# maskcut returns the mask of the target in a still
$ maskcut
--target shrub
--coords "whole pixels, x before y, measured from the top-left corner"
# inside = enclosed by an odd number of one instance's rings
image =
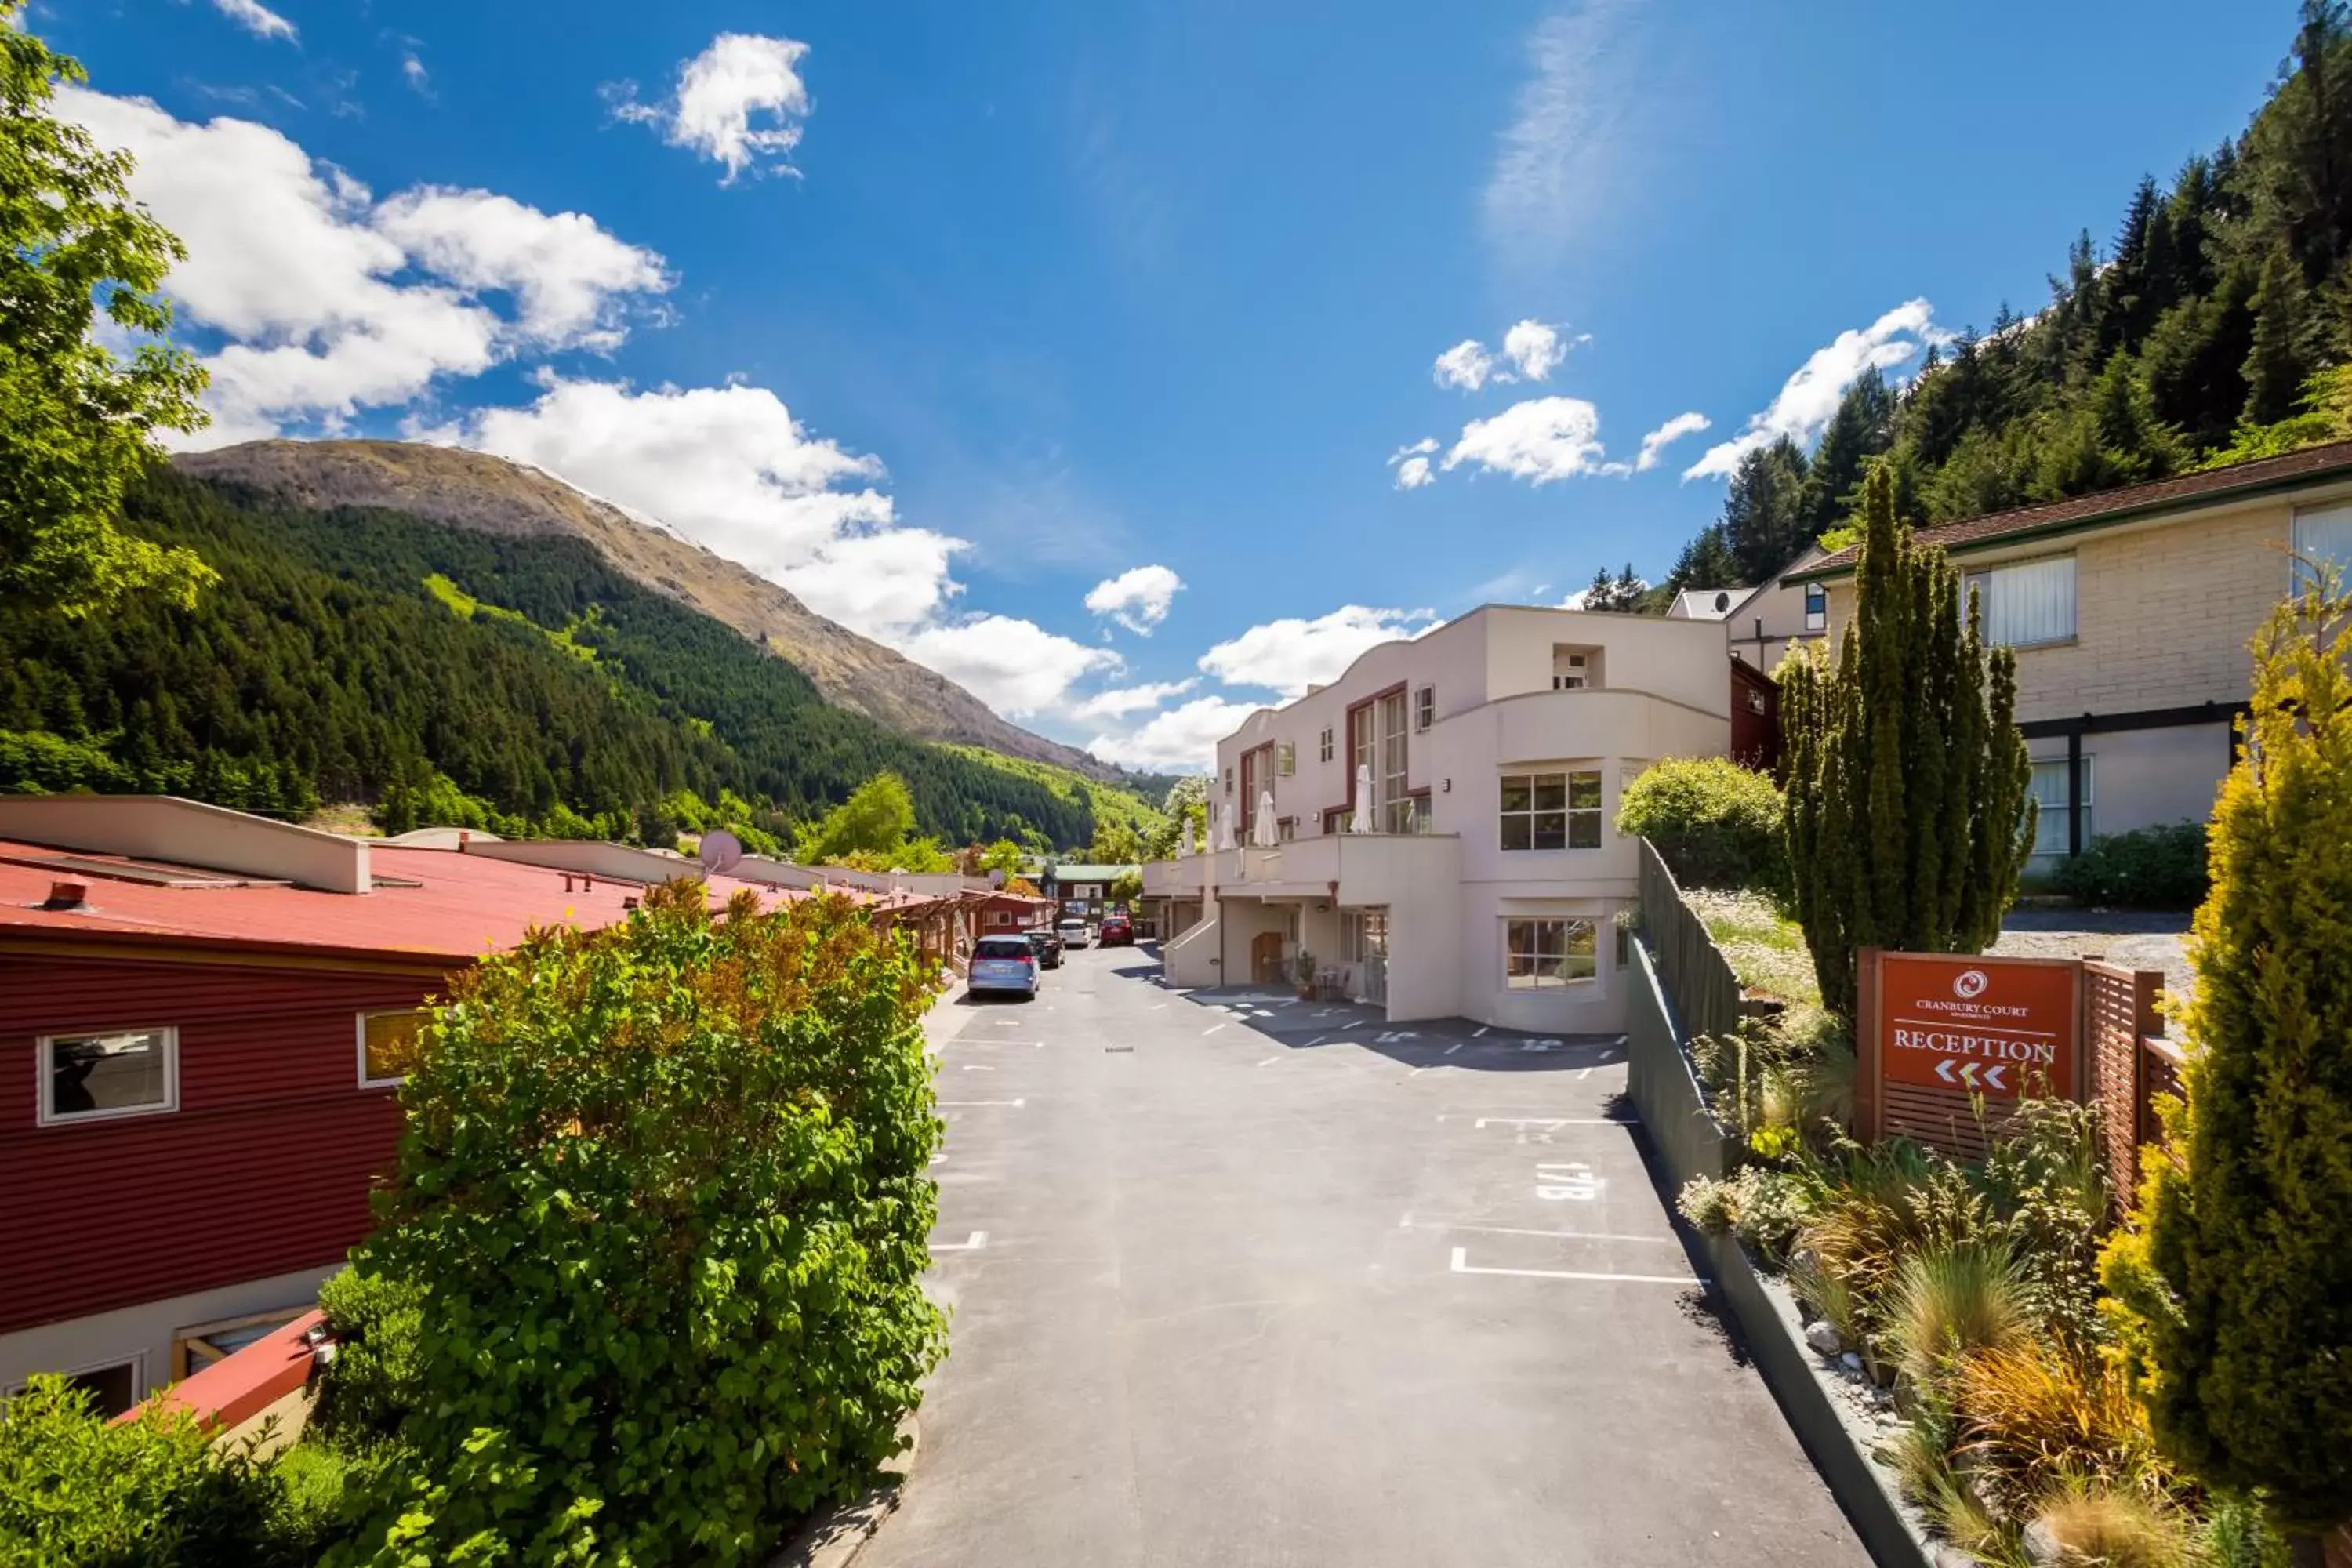
[[[1693,1226],[1706,1234],[1721,1234],[1729,1230],[1737,1220],[1736,1193],[1730,1183],[1696,1175],[1685,1184],[1677,1199],[1677,1209]]]
[[[185,1412],[150,1406],[130,1422],[112,1426],[93,1409],[88,1393],[47,1374],[34,1377],[0,1414],[0,1563],[14,1568],[267,1568],[302,1560],[276,1539],[272,1517],[278,1499],[274,1477],[241,1454],[216,1456],[206,1436]]]
[[[1747,888],[1778,895],[1785,892],[1788,878],[1780,820],[1781,795],[1769,775],[1718,757],[1661,760],[1623,788],[1617,826],[1620,833],[1648,837],[1684,887]]]
[[[1972,1353],[2011,1345],[2024,1332],[2029,1320],[2023,1299],[2023,1281],[2014,1258],[2005,1245],[1968,1238],[1906,1256],[1898,1266],[1884,1310],[1885,1332],[1904,1373],[1917,1384],[1937,1380],[1951,1363]]]
[[[356,1260],[361,1270],[404,1281],[418,1294],[417,1401],[400,1431],[412,1459],[381,1483],[368,1530],[333,1562],[448,1562],[504,1543],[499,1562],[753,1562],[789,1520],[863,1486],[899,1445],[894,1430],[944,1348],[943,1316],[920,1289],[937,1195],[926,1170],[940,1132],[919,1025],[931,981],[912,947],[838,897],[805,900],[771,915],[743,894],[715,920],[691,882],[652,890],[630,922],[594,932],[546,931],[456,979],[402,1091],[409,1120],[377,1231]]]
[[[2174,1513],[2139,1497],[2092,1489],[2074,1488],[2042,1511],[2036,1521],[2057,1549],[2059,1568],[2186,1568],[2192,1562],[2190,1536],[2185,1523]]]
[[[2103,1363],[2042,1344],[2022,1344],[1973,1354],[1959,1363],[1951,1392],[1962,1451],[1972,1463],[1991,1473],[2004,1503],[2020,1510],[2070,1478],[2095,1480],[2111,1489],[2133,1489],[2160,1498],[2168,1477],[2155,1454],[2144,1413],[2118,1372]]]
[[[308,1430],[347,1448],[362,1448],[396,1435],[408,1413],[417,1405],[421,1371],[418,1344],[422,1313],[419,1293],[407,1283],[348,1267],[321,1286],[319,1303],[335,1340],[334,1356],[314,1384],[313,1406]]]
[[[2203,824],[2186,821],[2093,838],[2079,855],[2060,861],[2051,882],[2056,890],[2086,905],[2187,910],[2202,902],[2209,889],[2207,864],[2207,830]]]
[[[2144,1228],[2110,1243],[2105,1279],[2134,1321],[2126,1340],[2161,1448],[2210,1490],[2262,1495],[2278,1529],[2318,1533],[2352,1514],[2352,598],[2322,590],[2278,608],[2255,645],[2252,699],[2238,762],[2220,791],[2210,837],[2212,892],[2197,914],[2189,954],[2199,980],[2184,1021],[2190,1039],[2185,1113],[2176,1121],[2170,1157],[2152,1161],[2143,1193]]]
[[[1696,1228],[1710,1235],[1732,1231],[1771,1264],[1785,1259],[1813,1203],[1812,1188],[1800,1172],[1767,1170],[1749,1165],[1726,1182],[1697,1176],[1685,1185],[1676,1203],[1680,1212]]]

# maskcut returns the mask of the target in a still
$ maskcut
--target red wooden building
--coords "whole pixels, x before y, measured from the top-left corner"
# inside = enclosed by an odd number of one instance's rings
[[[401,1118],[394,1096],[401,1046],[447,973],[544,924],[601,925],[621,919],[645,885],[454,850],[370,844],[169,798],[50,797],[0,799],[0,1397],[43,1370],[81,1376],[108,1408],[121,1407],[300,1313],[370,1226],[369,1188],[393,1157]],[[710,878],[714,903],[747,883]],[[803,895],[755,888],[770,900]]]

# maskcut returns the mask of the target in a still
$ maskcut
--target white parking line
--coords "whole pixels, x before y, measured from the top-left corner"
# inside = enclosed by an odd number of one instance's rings
[[[1220,1030],[1225,1026],[1222,1023],[1212,1026],[1202,1033],[1204,1037],[1213,1035]]]
[[[1474,1130],[1483,1130],[1490,1126],[1557,1128],[1570,1125],[1600,1125],[1630,1126],[1638,1124],[1630,1119],[1603,1117],[1594,1118],[1480,1117],[1474,1120]]]
[[[1627,1274],[1591,1271],[1550,1270],[1471,1266],[1467,1261],[1466,1248],[1458,1247],[1452,1249],[1451,1271],[1455,1274],[1497,1276],[1587,1281],[1650,1283],[1686,1287],[1710,1283],[1706,1279],[1692,1275],[1674,1276]]]
[[[1319,1035],[1307,1043],[1306,1048],[1310,1048],[1321,1045],[1328,1037]]]
[[[1680,1241],[1672,1236],[1652,1237],[1496,1226],[1465,1222],[1418,1219],[1409,1214],[1400,1220],[1399,1228],[1520,1236],[1568,1241],[1591,1241],[1680,1247]]]
[[[936,1103],[942,1108],[964,1108],[994,1107],[1024,1108],[1026,1102],[1024,1097],[1007,1100],[989,1100],[961,1101],[940,1100]]]
[[[977,1230],[971,1233],[965,1241],[958,1243],[932,1243],[929,1249],[934,1253],[950,1251],[979,1250],[986,1248],[989,1234],[983,1230]]]
[[[1465,1042],[1457,1041],[1448,1047],[1444,1054],[1452,1055],[1463,1048]]]
[[[1472,1038],[1483,1037],[1488,1031],[1489,1026],[1482,1026],[1473,1033]]]
[[[992,1066],[977,1064],[961,1064],[961,1070],[967,1071],[995,1071],[995,1068]]]

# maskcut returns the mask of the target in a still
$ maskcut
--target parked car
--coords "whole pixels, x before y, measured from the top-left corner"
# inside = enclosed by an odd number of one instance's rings
[[[1056,933],[1066,947],[1084,948],[1088,946],[1090,942],[1089,929],[1083,918],[1072,917],[1060,921],[1055,929]]]
[[[1125,914],[1114,913],[1105,916],[1099,925],[1097,938],[1099,944],[1106,947],[1115,945],[1132,945],[1134,939],[1130,918]]]
[[[968,981],[968,992],[976,994],[985,992],[1012,992],[1032,1000],[1040,984],[1039,957],[1025,935],[982,936],[974,947]]]
[[[1042,969],[1058,969],[1063,963],[1063,942],[1056,932],[1048,928],[1036,928],[1024,933],[1037,955]]]

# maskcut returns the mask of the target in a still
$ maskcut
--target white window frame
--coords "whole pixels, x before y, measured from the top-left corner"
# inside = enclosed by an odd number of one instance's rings
[[[1556,691],[1583,690],[1590,688],[1593,663],[1590,649],[1554,645],[1552,689]]]
[[[1598,984],[1601,955],[1598,936],[1599,917],[1567,915],[1508,915],[1501,917],[1502,930],[1502,983],[1506,991],[1566,991],[1578,986]],[[1591,950],[1579,955],[1567,945],[1568,929],[1563,930],[1561,953],[1563,963],[1570,956],[1585,956],[1592,965],[1591,973],[1550,979],[1530,974],[1525,984],[1515,984],[1510,971],[1512,959],[1520,950],[1513,948],[1513,925],[1538,926],[1547,924],[1583,928]],[[1530,959],[1545,956],[1533,948],[1524,950]]]
[[[2352,579],[2352,501],[2340,501],[2325,505],[2294,509],[2290,531],[2290,592],[2299,595],[2315,585],[2315,565],[2322,563],[2337,566],[2340,578]],[[2347,531],[2343,557],[2315,552],[2306,523],[2336,524]]]
[[[1425,733],[1434,723],[1434,685],[1423,685],[1416,689],[1413,695],[1412,731],[1416,733]]]
[[[2085,848],[2092,843],[2095,820],[2095,753],[2085,752],[2081,759],[2082,796],[2078,807],[2083,822],[2080,842]],[[2053,816],[2053,811],[2044,808],[2037,820],[2035,844],[2030,848],[2030,860],[2044,865],[2066,859],[2069,854],[2063,834],[2055,848],[2045,849],[2041,847],[2042,837]],[[2056,769],[2064,783],[2071,760],[2063,755],[2054,758],[2036,759],[2030,763],[2029,794],[2039,803],[2040,795],[2032,793],[2032,773],[2046,768]],[[2063,805],[2055,809],[2062,816],[2066,809]]]
[[[2071,645],[2078,640],[2080,626],[2079,566],[2072,551],[1995,563],[1962,571],[1960,608],[1964,627],[1969,593],[1980,592],[1985,646],[2024,649]],[[2003,640],[1995,635],[1992,604],[1998,577],[2025,569],[2049,565],[2063,561],[2068,565],[2068,595],[2066,626],[2063,633],[2024,640]]]
[[[355,1049],[357,1083],[361,1089],[394,1088],[404,1082],[404,1075],[383,1078],[370,1078],[367,1068],[367,1023],[373,1017],[423,1013],[422,1008],[378,1008],[360,1011],[355,1016]]]
[[[1807,631],[1822,631],[1826,629],[1828,600],[1826,584],[1811,583],[1804,585],[1804,625]]]
[[[54,1374],[68,1381],[120,1367],[131,1369],[133,1397],[130,1409],[136,1409],[148,1396],[149,1384],[145,1371],[146,1352],[142,1350],[68,1369],[56,1369]],[[7,1388],[5,1399],[0,1401],[0,1407],[24,1394],[29,1386],[29,1378]]]
[[[1559,853],[1602,848],[1608,826],[1604,779],[1599,767],[1548,767],[1501,773],[1497,780],[1497,845],[1504,853]],[[1554,813],[1534,805],[1538,781],[1558,778],[1561,791],[1562,842],[1554,847],[1536,845],[1536,819]],[[1504,809],[1501,792],[1509,780],[1525,780],[1530,804],[1523,812]],[[1516,847],[1503,842],[1502,823],[1512,817],[1525,817],[1528,823],[1528,845]],[[1575,779],[1589,776],[1601,799],[1591,806],[1574,805]],[[1594,823],[1594,842],[1588,844],[1576,844],[1575,823],[1580,816],[1591,816]]]
[[[148,1026],[87,1028],[38,1036],[34,1058],[37,1076],[37,1127],[69,1126],[142,1116],[176,1114],[180,1103],[178,1029],[175,1026]],[[52,1109],[53,1048],[59,1042],[130,1034],[160,1035],[163,1044],[164,1100],[156,1104],[60,1113]]]

